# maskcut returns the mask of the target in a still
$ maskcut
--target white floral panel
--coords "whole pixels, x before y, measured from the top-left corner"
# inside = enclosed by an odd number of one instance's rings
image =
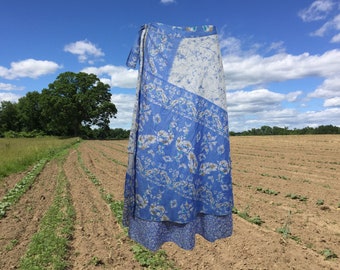
[[[198,95],[208,100],[226,110],[226,102],[225,83],[223,69],[217,35],[210,35],[210,36],[186,38],[181,41],[176,54],[169,76],[168,81],[173,84]]]

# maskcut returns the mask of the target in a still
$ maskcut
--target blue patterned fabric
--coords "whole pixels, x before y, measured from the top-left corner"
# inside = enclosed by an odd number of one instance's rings
[[[230,236],[232,232],[232,214],[233,200],[227,111],[224,76],[216,28],[212,26],[188,27],[176,27],[156,23],[145,25],[141,28],[138,39],[128,58],[127,65],[134,69],[139,61],[139,74],[136,100],[128,150],[129,154],[128,168],[126,176],[123,224],[128,227],[130,237],[151,250],[158,250],[164,242],[171,241],[186,249],[192,249],[195,244],[195,234],[199,234],[210,241]]]

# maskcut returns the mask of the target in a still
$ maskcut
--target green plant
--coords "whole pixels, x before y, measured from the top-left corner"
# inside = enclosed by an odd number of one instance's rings
[[[91,264],[95,266],[105,265],[104,264],[104,262],[100,259],[98,257],[94,256],[94,258],[93,256],[89,264]]]
[[[311,243],[307,243],[306,246],[307,248],[312,249],[313,248],[313,244]]]
[[[289,180],[291,179],[285,176],[280,176],[279,174],[278,178],[281,179],[285,180]]]
[[[8,191],[0,202],[0,219],[4,217],[5,217],[6,213],[10,207],[12,205],[18,201],[21,197],[33,184],[37,175],[39,174],[45,165],[47,161],[47,159],[42,159],[35,165],[31,171],[10,190]]]
[[[13,239],[13,241],[12,239],[8,245],[6,245],[5,249],[8,251],[12,250],[15,246],[19,243],[17,239]]]
[[[123,215],[123,211],[124,203],[123,201],[113,201],[109,203],[110,207],[110,208],[114,214],[119,224],[122,224]]]
[[[75,217],[75,211],[72,202],[68,184],[64,171],[60,169],[57,181],[56,194],[52,204],[46,213],[41,222],[39,230],[36,234],[34,234],[25,255],[20,262],[20,269],[30,270],[31,269],[66,269],[68,265],[67,258],[69,239],[72,239],[73,229]]]
[[[322,254],[325,258],[325,260],[329,260],[334,258],[338,258],[337,254],[335,254],[332,250],[328,249],[325,249],[321,251],[320,254]]]
[[[260,226],[265,222],[258,216],[253,216],[255,217],[251,217],[247,220],[250,222],[259,226]]]
[[[286,222],[283,226],[284,227],[277,228],[276,231],[281,234],[283,234],[281,235],[285,238],[289,238],[291,234],[289,226]]]
[[[250,207],[245,207],[247,208],[243,211],[239,211],[235,206],[232,211],[234,214],[238,214],[237,215],[251,223],[255,224],[259,226],[260,226],[265,222],[258,216],[251,217],[248,212],[248,208]]]
[[[322,199],[318,199],[316,203],[316,205],[320,206],[324,204],[324,200]]]
[[[289,194],[288,194],[284,197],[288,197],[294,200],[305,201],[307,201],[308,198],[305,196],[304,196],[297,194],[291,193]]]
[[[259,192],[260,192],[270,195],[275,195],[275,196],[279,194],[281,192],[278,192],[274,190],[266,189],[261,188],[263,187],[258,187],[255,189]]]
[[[277,232],[281,234],[282,234],[283,238],[288,239],[288,238],[293,240],[297,242],[300,242],[300,238],[299,237],[292,234],[290,229],[290,225],[291,221],[290,222],[291,215],[291,211],[289,211],[288,215],[282,227],[276,229]]]
[[[144,268],[157,270],[155,269],[175,269],[175,267],[172,262],[169,261],[166,253],[162,250],[156,252],[152,252],[148,250],[142,246],[138,244],[132,246],[132,251],[136,259],[140,264]]]

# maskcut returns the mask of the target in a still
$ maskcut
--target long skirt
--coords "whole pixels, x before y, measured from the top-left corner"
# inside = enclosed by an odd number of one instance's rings
[[[155,23],[143,25],[140,31],[135,45],[131,51],[127,63],[128,67],[133,68],[139,63],[139,73],[133,119],[128,149],[129,157],[125,183],[123,223],[127,227],[130,237],[152,251],[158,250],[164,242],[173,242],[185,250],[193,249],[195,245],[195,235],[199,234],[211,242],[221,238],[229,237],[232,233],[232,215],[233,201],[228,123],[224,75],[216,27],[210,25],[193,27],[178,27]]]

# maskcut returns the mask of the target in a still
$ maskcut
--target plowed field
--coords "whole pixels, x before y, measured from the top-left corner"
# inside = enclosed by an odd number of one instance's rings
[[[233,164],[233,181],[235,202],[234,233],[232,237],[211,243],[197,236],[196,247],[191,251],[184,251],[172,243],[167,243],[162,247],[177,269],[332,269],[340,269],[340,241],[340,135],[320,135],[318,136],[301,136],[231,137],[231,152]],[[57,175],[62,171],[66,177],[75,215],[73,236],[69,241],[68,269],[144,269],[134,257],[132,249],[133,242],[129,240],[103,196],[103,191],[110,193],[115,200],[122,201],[127,160],[127,141],[83,141],[75,148],[71,148],[63,163],[52,160],[48,162],[31,187],[0,221],[0,269],[17,269],[21,258],[25,253],[33,235],[39,230],[40,222],[53,200],[55,193]],[[0,182],[0,198],[22,178],[24,173],[9,176]]]

